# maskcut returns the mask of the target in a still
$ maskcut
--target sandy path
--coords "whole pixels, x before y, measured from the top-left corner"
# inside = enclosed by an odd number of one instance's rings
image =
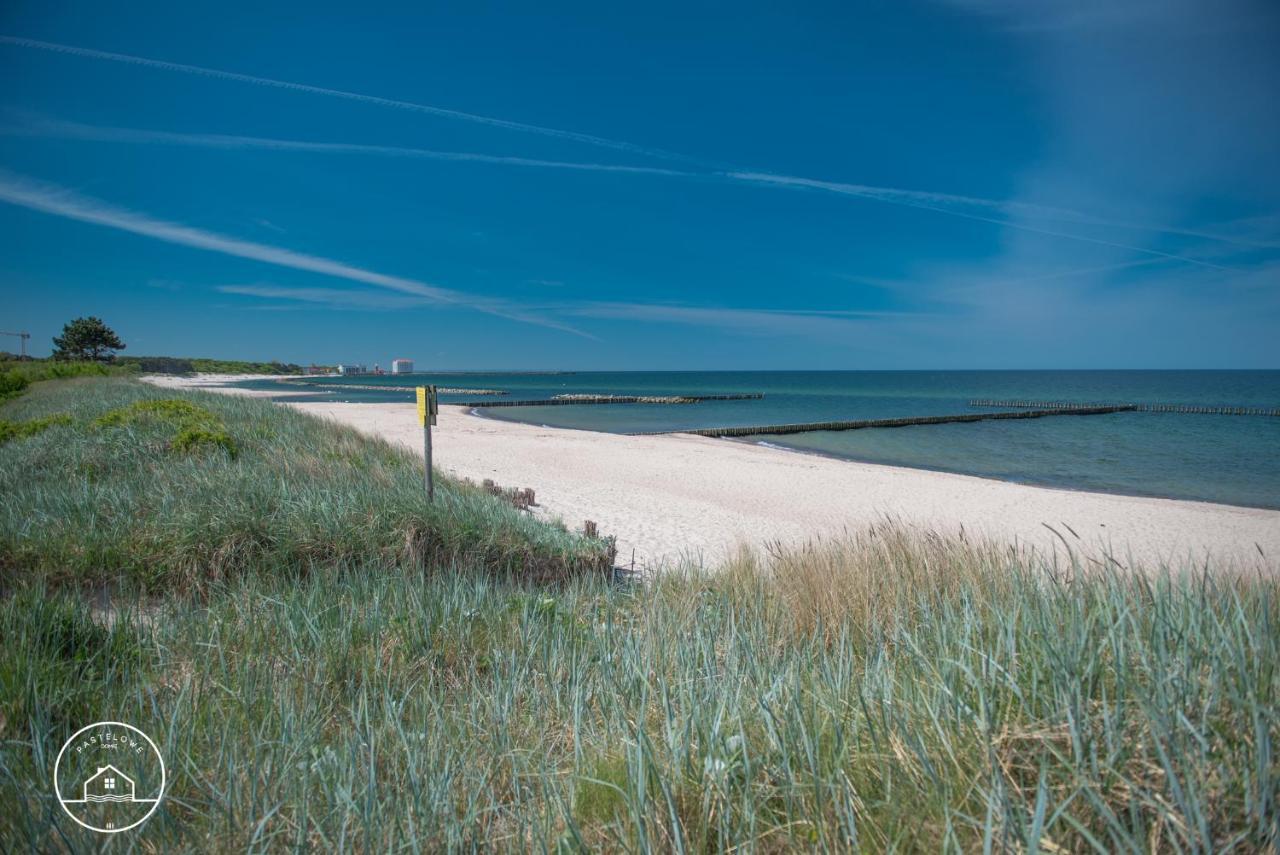
[[[437,467],[476,480],[491,478],[505,487],[534,487],[543,514],[557,516],[576,529],[588,518],[597,521],[602,532],[618,536],[621,562],[649,566],[689,556],[713,564],[739,543],[798,542],[864,526],[890,515],[914,526],[952,532],[964,530],[1047,549],[1060,548],[1060,540],[1043,525],[1050,524],[1079,552],[1099,559],[1107,549],[1126,566],[1131,557],[1146,562],[1216,559],[1276,571],[1280,548],[1280,512],[1212,504],[1040,488],[974,477],[836,460],[744,443],[690,436],[635,437],[533,426],[474,416],[459,407],[442,407],[432,446]],[[293,403],[296,409],[349,425],[421,452],[422,439],[413,404]]]

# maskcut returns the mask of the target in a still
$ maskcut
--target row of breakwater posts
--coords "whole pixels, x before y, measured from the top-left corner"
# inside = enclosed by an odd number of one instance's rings
[[[1041,410],[1076,410],[1082,407],[1109,406],[1123,407],[1126,411],[1197,414],[1280,416],[1280,408],[1271,408],[1201,405],[1190,405],[1166,403],[1085,404],[1059,401],[974,399],[968,402],[970,407],[1023,408]]]
[[[952,415],[860,420],[694,429],[633,433],[632,436],[665,435],[681,433],[718,438],[728,438],[759,435],[775,435],[822,431],[841,431],[871,428],[888,428],[997,420],[1026,419],[1072,415],[1076,416],[1101,415],[1132,410],[1133,406],[1123,405],[1081,406],[1005,412],[956,414]]]
[[[415,394],[416,387],[364,384],[351,384],[293,380],[287,380],[279,381],[297,387],[316,389],[320,392],[336,389],[353,390],[369,392],[401,392],[411,396]],[[437,394],[451,394],[485,396],[504,396],[510,394],[504,390],[437,386]]]
[[[760,393],[737,393],[735,394],[702,395],[636,396],[614,395],[567,395],[548,399],[532,400],[490,400],[456,403],[451,405],[474,408],[590,405],[605,404],[692,404],[704,401],[749,400],[761,399],[765,396]]]

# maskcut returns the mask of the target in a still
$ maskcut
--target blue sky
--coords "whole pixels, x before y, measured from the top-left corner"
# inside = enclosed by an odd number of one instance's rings
[[[1280,10],[1271,2],[945,0],[934,2],[696,5],[423,4],[421,9],[342,4],[69,3],[10,1],[0,11],[0,327],[29,329],[38,355],[71,316],[96,313],[117,329],[134,353],[374,364],[407,355],[424,368],[817,368],[1280,367]]]

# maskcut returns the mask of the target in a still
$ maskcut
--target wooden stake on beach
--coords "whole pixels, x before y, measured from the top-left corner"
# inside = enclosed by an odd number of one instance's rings
[[[433,501],[434,497],[432,465],[432,454],[431,427],[437,423],[438,406],[436,385],[417,387],[417,405],[419,421],[423,428],[424,440],[424,484],[429,501]]]

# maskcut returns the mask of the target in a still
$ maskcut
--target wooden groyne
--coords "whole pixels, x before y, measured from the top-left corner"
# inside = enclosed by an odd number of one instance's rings
[[[658,435],[682,433],[721,438],[761,435],[774,435],[821,431],[842,431],[869,428],[886,428],[1011,419],[1025,419],[1071,415],[1079,416],[1100,415],[1128,411],[1133,408],[1125,405],[1110,406],[1055,408],[1006,412],[976,413],[934,416],[771,425],[694,429],[637,433],[631,435]]]
[[[969,401],[969,406],[986,407],[1025,408],[1043,410],[1077,409],[1083,406],[1121,406],[1131,411],[1200,414],[1247,415],[1280,416],[1280,409],[1250,407],[1189,405],[1162,403],[1085,404],[1077,402],[1022,400],[1007,400],[975,399]]]
[[[295,381],[285,380],[281,382],[297,387],[324,390],[340,389],[361,391],[384,392],[401,392],[412,397],[415,393],[416,387],[369,384],[336,383],[307,381]],[[437,388],[438,394],[451,394],[485,396],[504,396],[509,394],[507,390],[447,387],[441,386]]]
[[[537,400],[490,400],[461,403],[455,405],[473,408],[551,406],[589,405],[608,404],[690,404],[706,401],[763,399],[764,395],[760,393],[740,393],[740,394],[655,396],[579,395]]]

